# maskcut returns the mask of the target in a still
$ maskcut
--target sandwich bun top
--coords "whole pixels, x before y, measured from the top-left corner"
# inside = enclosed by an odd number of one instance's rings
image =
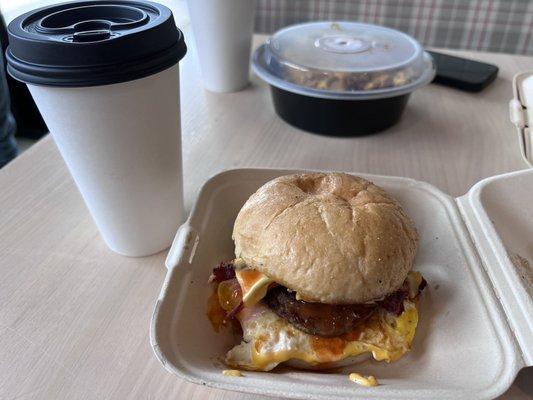
[[[333,304],[358,304],[380,299],[400,287],[412,266],[418,243],[418,235],[413,223],[400,206],[385,190],[362,178],[342,173],[311,173],[283,176],[266,183],[249,198],[240,211],[235,221],[233,235],[236,256],[242,258],[250,267],[258,270],[276,282],[296,292],[299,298],[306,301]]]

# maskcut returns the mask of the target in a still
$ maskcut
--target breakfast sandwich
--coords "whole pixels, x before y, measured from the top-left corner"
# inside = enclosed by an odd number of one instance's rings
[[[420,273],[411,270],[417,249],[418,235],[413,223],[400,206],[385,190],[364,179],[341,173],[310,173],[279,177],[265,184],[250,197],[239,212],[234,224],[235,259],[214,267],[210,280],[214,290],[208,301],[208,315],[215,329],[233,324],[242,328],[242,341],[226,353],[225,362],[229,367],[246,370],[269,371],[281,363],[306,368],[329,368],[354,362],[361,356],[371,355],[375,360],[396,361],[410,350],[418,320],[418,298],[426,283]]]

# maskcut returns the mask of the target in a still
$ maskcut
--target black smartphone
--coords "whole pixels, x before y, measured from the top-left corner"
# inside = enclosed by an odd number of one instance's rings
[[[432,51],[427,51],[434,59],[436,66],[436,77],[432,82],[471,92],[477,92],[482,90],[492,82],[496,78],[498,71],[498,67],[494,65],[477,61],[462,58]]]

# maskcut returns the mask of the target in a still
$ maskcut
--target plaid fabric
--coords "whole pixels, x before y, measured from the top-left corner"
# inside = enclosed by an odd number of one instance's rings
[[[365,22],[389,26],[403,31],[413,36],[426,46],[533,55],[533,0],[528,0],[257,0],[256,32],[270,33],[282,27],[303,21],[322,20],[347,20]]]

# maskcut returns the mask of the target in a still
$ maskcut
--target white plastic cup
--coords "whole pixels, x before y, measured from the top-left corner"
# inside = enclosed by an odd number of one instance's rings
[[[115,252],[128,256],[147,256],[158,252],[170,246],[174,235],[183,218],[182,170],[181,153],[179,82],[178,63],[171,67],[153,75],[122,83],[88,87],[59,87],[28,84],[29,89],[107,245]]]
[[[188,6],[205,88],[210,91],[217,92],[233,92],[241,90],[249,84],[250,57],[255,7],[255,0],[188,0]]]

